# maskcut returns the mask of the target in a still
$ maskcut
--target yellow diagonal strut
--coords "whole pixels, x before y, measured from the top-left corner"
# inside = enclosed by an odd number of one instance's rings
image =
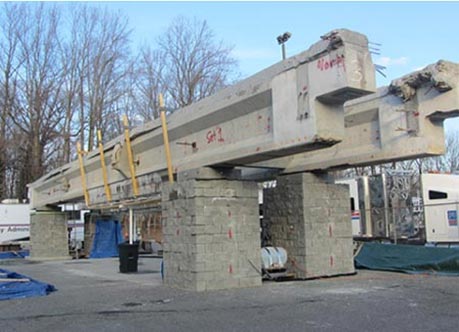
[[[86,180],[86,176],[83,161],[83,157],[84,151],[82,151],[80,142],[77,142],[77,151],[80,169],[81,178],[81,182],[86,206],[89,206],[90,202],[89,193],[87,187]]]
[[[172,183],[174,182],[173,174],[172,165],[171,155],[169,142],[167,125],[166,116],[164,109],[164,104],[163,95],[159,93],[159,104],[162,127],[164,144],[167,165],[168,175],[169,182]]]
[[[104,186],[106,197],[108,202],[111,202],[112,198],[111,191],[110,187],[108,183],[108,178],[106,165],[105,160],[104,150],[102,142],[102,137],[101,130],[98,130],[99,151],[100,153],[101,167],[103,176]]]
[[[126,115],[124,115],[123,118],[124,129],[126,145],[127,148],[129,165],[132,184],[134,196],[138,196],[139,194],[138,183],[136,178],[134,162],[133,154],[132,149],[128,124],[128,119]]]

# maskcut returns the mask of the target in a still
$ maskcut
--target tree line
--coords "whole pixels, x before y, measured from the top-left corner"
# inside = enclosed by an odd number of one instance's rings
[[[231,49],[218,41],[205,21],[180,17],[173,20],[168,28],[149,44],[136,47],[132,40],[132,31],[127,18],[120,13],[111,11],[105,8],[82,4],[53,5],[41,3],[4,3],[1,8],[0,43],[0,198],[26,198],[27,193],[26,184],[32,182],[50,170],[74,159],[76,141],[89,151],[97,147],[97,130],[102,129],[105,141],[122,133],[121,115],[127,114],[133,125],[156,118],[158,114],[158,95],[163,92],[168,109],[180,108],[212,94],[229,84],[237,66],[236,61],[230,56]]]

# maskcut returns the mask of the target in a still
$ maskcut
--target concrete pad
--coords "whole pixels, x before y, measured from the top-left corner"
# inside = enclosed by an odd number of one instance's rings
[[[358,330],[375,331],[389,330],[398,331],[453,331],[457,329],[457,300],[459,296],[459,278],[401,274],[360,270],[356,276],[279,283],[265,282],[262,287],[205,292],[201,293],[184,291],[165,287],[161,284],[159,270],[160,259],[140,258],[139,274],[120,275],[116,270],[117,264],[116,259],[91,260],[33,263],[28,261],[10,262],[3,267],[55,285],[59,289],[48,296],[0,302],[0,326],[3,331],[124,331],[277,331],[354,331]]]

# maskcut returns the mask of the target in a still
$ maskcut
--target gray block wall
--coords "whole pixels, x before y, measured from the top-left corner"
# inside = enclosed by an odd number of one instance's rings
[[[66,215],[65,213],[49,211],[38,212],[38,211],[31,214],[30,219],[30,259],[69,259],[68,238],[68,233]]]
[[[258,210],[258,190],[255,182],[232,181],[213,177],[211,172],[197,172],[191,177],[179,177],[179,181],[173,184],[164,183],[162,190],[164,281],[167,286],[196,291],[249,287],[261,285],[260,266],[260,232]]]
[[[349,190],[346,185],[328,184],[321,178],[311,173],[301,173],[279,177],[275,188],[264,190],[263,205],[265,222],[269,225],[269,233],[271,237],[272,245],[282,247],[287,250],[289,259],[289,271],[295,273],[298,278],[311,278],[354,273],[352,232],[349,199]]]

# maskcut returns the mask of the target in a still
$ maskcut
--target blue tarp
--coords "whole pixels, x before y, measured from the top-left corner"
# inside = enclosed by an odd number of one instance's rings
[[[428,247],[416,245],[400,245],[373,243],[365,243],[355,258],[355,264],[357,268],[363,268],[375,270],[396,271],[410,273],[423,273],[447,275],[459,275],[459,249],[444,248]]]
[[[6,259],[23,258],[29,256],[29,251],[27,250],[23,250],[21,251],[16,251],[0,252],[0,259]]]
[[[19,298],[25,298],[30,297],[43,296],[48,295],[50,292],[58,290],[52,285],[48,284],[35,280],[23,275],[13,272],[6,270],[0,269],[1,278],[8,278],[19,279],[26,278],[31,281],[25,282],[0,282],[0,300],[5,300]]]
[[[96,220],[96,229],[92,247],[90,255],[90,258],[100,258],[115,257],[119,255],[118,250],[118,245],[124,242],[124,240],[121,229],[121,226],[119,222],[115,220]]]

